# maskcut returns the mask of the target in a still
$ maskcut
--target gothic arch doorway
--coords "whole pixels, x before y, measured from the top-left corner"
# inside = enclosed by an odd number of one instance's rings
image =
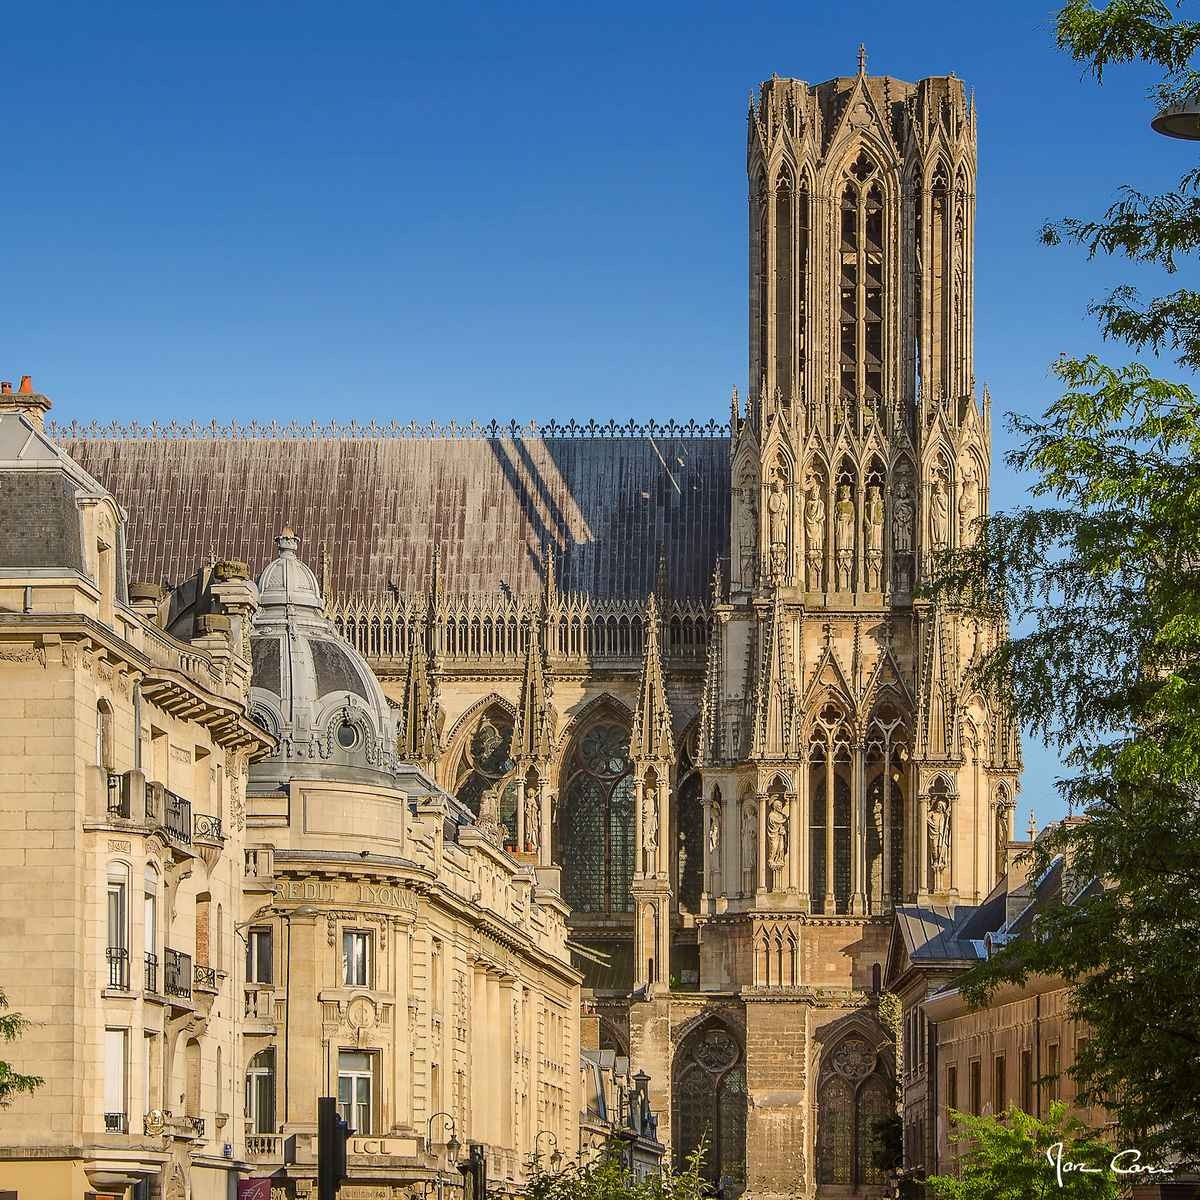
[[[747,1103],[745,1059],[739,1039],[722,1020],[710,1017],[685,1036],[675,1055],[672,1086],[673,1157],[678,1170],[703,1142],[706,1148],[700,1174],[716,1186],[724,1179],[726,1200],[743,1192],[746,1180],[746,1125]]]

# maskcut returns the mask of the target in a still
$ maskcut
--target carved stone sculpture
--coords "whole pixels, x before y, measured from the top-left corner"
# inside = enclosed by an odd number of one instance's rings
[[[741,848],[742,889],[743,895],[752,895],[755,889],[754,876],[756,865],[757,835],[757,820],[754,803],[745,803],[742,810]]]
[[[809,483],[805,504],[805,531],[808,567],[808,589],[814,591],[822,591],[823,584],[825,507],[817,482],[814,480]]]
[[[929,863],[935,882],[947,866],[948,862],[950,836],[950,802],[944,795],[931,798],[927,820],[929,840]]]
[[[536,789],[530,789],[526,791],[524,803],[524,814],[525,848],[527,852],[536,853],[540,847],[541,819],[541,800]]]
[[[977,531],[975,527],[979,511],[979,483],[970,465],[964,468],[958,507],[959,521],[959,545],[968,546],[974,543]]]
[[[933,480],[930,491],[930,526],[932,546],[936,550],[943,550],[948,546],[949,532],[949,504],[946,483],[943,477],[939,474]]]
[[[788,501],[784,481],[777,476],[772,482],[767,502],[769,518],[770,558],[772,578],[777,579],[784,577],[786,573],[786,557],[788,518]]]
[[[767,864],[772,872],[772,890],[781,890],[782,874],[787,861],[788,841],[787,816],[783,800],[777,796],[771,799],[766,819],[767,841]]]
[[[843,484],[838,487],[838,497],[836,505],[836,536],[838,579],[838,591],[851,591],[853,572],[855,512],[849,485]]]
[[[865,514],[867,585],[868,591],[881,591],[883,530],[884,526],[884,506],[879,487],[873,485],[868,487],[865,508]]]

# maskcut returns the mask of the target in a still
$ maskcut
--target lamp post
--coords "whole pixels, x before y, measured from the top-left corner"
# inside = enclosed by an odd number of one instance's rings
[[[1151,122],[1151,127],[1157,132],[1165,136],[1187,140],[1200,140],[1200,96],[1192,96],[1180,102],[1168,106],[1159,111]]]
[[[551,1167],[554,1172],[558,1171],[563,1157],[560,1151],[556,1134],[552,1131],[543,1129],[537,1132],[534,1140],[533,1155],[533,1165],[536,1172],[539,1159],[538,1145],[541,1137],[546,1136],[550,1138],[554,1147],[550,1157]]]
[[[427,1124],[427,1150],[432,1144],[432,1128],[434,1120],[440,1117],[445,1118],[450,1128],[450,1135],[446,1142],[447,1166],[452,1167],[457,1160],[460,1143],[457,1138],[455,1118],[450,1112],[440,1111],[430,1115]],[[437,1190],[438,1200],[442,1200],[443,1190],[442,1170],[439,1163],[437,1170]]]

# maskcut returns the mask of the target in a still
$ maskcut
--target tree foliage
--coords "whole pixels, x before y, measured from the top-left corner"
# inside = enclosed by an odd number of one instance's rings
[[[545,1171],[536,1160],[525,1192],[530,1200],[707,1200],[708,1187],[700,1172],[705,1149],[703,1143],[688,1159],[683,1169],[676,1172],[665,1162],[661,1174],[652,1174],[641,1180],[637,1179],[623,1166],[617,1153],[611,1152],[585,1164],[569,1163],[557,1171]]]
[[[14,1070],[9,1063],[0,1061],[0,1107],[8,1107],[17,1095],[31,1093],[45,1081],[39,1076],[22,1074]],[[4,992],[0,989],[0,1038],[7,1042],[17,1041],[29,1024],[28,1019],[18,1013],[8,1012],[9,1003]]]
[[[1111,367],[1096,357],[1062,358],[1053,367],[1065,390],[1040,418],[1011,417],[1019,444],[1009,463],[1033,474],[1032,504],[987,518],[975,545],[945,560],[933,593],[999,620],[1011,615],[1017,631],[978,668],[984,680],[1009,692],[1021,724],[1059,749],[1073,774],[1058,785],[1072,809],[1088,819],[1063,823],[1038,840],[1031,869],[1039,874],[1060,854],[1068,863],[1064,901],[1040,912],[1034,937],[1014,941],[964,977],[963,990],[976,1004],[986,1001],[1001,983],[1044,972],[1072,982],[1072,1012],[1093,1034],[1072,1071],[1082,1101],[1109,1105],[1123,1133],[1150,1158],[1172,1155],[1189,1164],[1200,1163],[1200,835],[1200,404],[1188,384],[1161,379],[1142,360]],[[1172,9],[1151,0],[1116,0],[1102,8],[1072,0],[1059,15],[1058,41],[1100,76],[1109,63],[1144,60],[1164,68],[1163,92],[1196,81],[1188,60],[1200,40],[1200,25],[1172,20]],[[1171,271],[1200,244],[1200,173],[1191,171],[1175,193],[1159,198],[1128,189],[1101,219],[1060,221],[1048,237],[1081,245],[1091,254],[1121,255]],[[1200,366],[1200,292],[1182,288],[1142,304],[1131,288],[1121,288],[1093,307],[1105,336],[1140,351],[1169,350],[1190,373]]]
[[[1002,1119],[994,1116],[973,1116],[951,1110],[952,1140],[960,1143],[959,1174],[931,1177],[927,1182],[927,1192],[938,1200],[1039,1200],[1060,1197],[1064,1200],[1116,1200],[1118,1180],[1110,1169],[1112,1150],[1078,1121],[1067,1116],[1064,1103],[1051,1104],[1049,1117],[1042,1121],[1011,1105]],[[1061,1185],[1058,1167],[1058,1147],[1061,1147]],[[1073,1170],[1075,1164],[1086,1166],[1088,1171]]]

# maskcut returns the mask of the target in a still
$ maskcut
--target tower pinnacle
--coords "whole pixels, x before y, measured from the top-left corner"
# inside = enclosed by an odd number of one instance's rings
[[[866,74],[866,55],[865,44],[860,43],[858,50],[858,74],[861,76]]]

